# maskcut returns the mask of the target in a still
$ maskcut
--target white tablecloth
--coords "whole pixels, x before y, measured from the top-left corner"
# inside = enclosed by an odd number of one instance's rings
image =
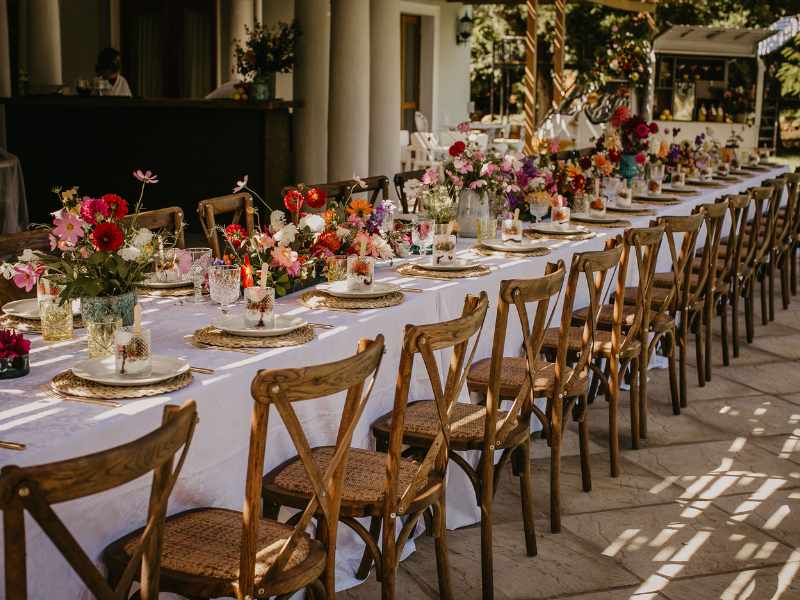
[[[358,338],[384,333],[387,351],[370,403],[353,438],[355,446],[372,447],[369,423],[391,409],[404,324],[446,320],[460,315],[464,294],[486,290],[492,302],[476,357],[490,356],[496,295],[501,279],[541,276],[546,262],[563,258],[568,266],[573,252],[601,248],[608,236],[622,233],[620,229],[609,229],[586,241],[549,241],[550,256],[518,259],[480,257],[481,262],[496,268],[489,276],[448,281],[402,278],[389,267],[378,270],[378,279],[424,289],[424,293],[406,293],[404,303],[394,308],[357,313],[306,310],[294,296],[278,301],[278,312],[305,315],[310,321],[334,324],[334,330],[317,330],[317,339],[300,347],[266,350],[252,356],[233,352],[196,349],[184,339],[218,313],[213,306],[160,298],[142,298],[145,326],[151,327],[155,352],[188,358],[194,366],[214,368],[214,375],[195,375],[191,386],[162,397],[124,401],[122,407],[112,408],[55,399],[45,389],[51,378],[85,355],[86,342],[82,330],[74,341],[46,345],[34,335],[30,376],[0,383],[0,439],[26,443],[26,451],[0,450],[0,464],[28,465],[49,462],[105,449],[142,435],[159,425],[164,404],[196,399],[200,420],[189,455],[170,502],[170,513],[194,507],[214,506],[238,509],[242,506],[251,409],[250,382],[258,369],[301,366],[343,358],[355,352]],[[107,543],[144,524],[150,480],[143,478],[112,492],[56,506],[56,511],[92,558],[97,559]],[[36,524],[28,520],[28,572],[47,576],[29,577],[29,598],[39,599],[88,597],[82,585]],[[298,413],[312,446],[334,443],[343,398],[334,397],[298,406]],[[448,526],[454,528],[479,521],[473,493],[464,476],[452,469],[448,483]],[[654,207],[658,214],[687,214],[694,205],[739,192],[783,171],[776,169],[722,189],[706,189],[679,205]],[[296,453],[276,414],[269,424],[266,466],[267,470]],[[346,535],[337,547],[339,589],[356,584],[353,574],[360,558],[360,546]],[[420,364],[414,371],[412,398],[430,398],[429,385]],[[506,353],[517,354],[521,338],[518,326],[512,320]],[[634,226],[646,226],[652,217],[632,217]],[[468,253],[472,242],[460,241],[460,253]],[[665,250],[659,269],[671,267]],[[586,305],[586,294],[576,300],[576,308]]]

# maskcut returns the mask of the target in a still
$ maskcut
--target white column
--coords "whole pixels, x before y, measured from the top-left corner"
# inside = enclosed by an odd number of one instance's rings
[[[399,0],[370,0],[370,72],[369,175],[386,175],[391,179],[400,169],[400,144],[399,140],[401,92],[400,87],[400,13]]]
[[[303,105],[293,110],[293,131],[295,159],[295,179],[311,185],[328,182],[328,102],[329,96],[331,17],[330,0],[295,0],[295,17],[302,33],[297,42],[295,67],[293,78],[293,97]]]
[[[62,63],[59,0],[28,0],[28,66],[31,86],[62,85]]]
[[[7,0],[0,0],[0,97],[11,97],[11,80],[8,19]]]
[[[236,40],[243,44],[246,37],[245,26],[252,29],[254,25],[254,5],[253,0],[230,0],[229,45],[229,49],[228,58],[230,66],[229,72],[227,78],[223,77],[226,81],[232,78],[239,78],[234,74],[236,62],[234,51]]]
[[[360,176],[369,175],[370,77],[369,37],[370,17],[370,0],[335,0],[332,7],[331,32],[330,104],[328,150],[328,177],[331,181],[351,178],[354,173]]]

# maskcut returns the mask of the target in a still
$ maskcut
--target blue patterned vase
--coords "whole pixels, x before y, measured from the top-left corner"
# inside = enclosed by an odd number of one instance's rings
[[[126,293],[114,296],[101,297],[101,296],[81,298],[81,309],[82,319],[84,323],[108,320],[109,318],[118,317],[122,319],[124,326],[129,326],[133,324],[133,310],[136,303],[136,295],[134,290]]]

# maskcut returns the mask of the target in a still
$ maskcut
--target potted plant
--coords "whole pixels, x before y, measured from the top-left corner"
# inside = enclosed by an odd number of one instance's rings
[[[271,28],[257,22],[252,30],[245,25],[246,38],[243,45],[237,39],[235,48],[236,70],[245,82],[250,83],[251,92],[250,99],[258,101],[275,99],[276,76],[277,72],[286,73],[291,72],[294,66],[296,41],[300,32],[297,24],[295,20],[290,24],[281,22]]]

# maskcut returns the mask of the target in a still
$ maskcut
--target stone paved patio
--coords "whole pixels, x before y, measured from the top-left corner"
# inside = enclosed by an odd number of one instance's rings
[[[497,517],[495,521],[495,599],[624,600],[800,599],[800,364],[800,299],[784,312],[776,300],[776,320],[765,328],[757,324],[755,344],[743,346],[741,358],[722,368],[717,337],[712,382],[698,389],[693,364],[690,368],[690,406],[679,416],[672,415],[665,371],[650,371],[650,402],[649,437],[640,451],[630,450],[627,396],[622,399],[620,428],[623,433],[622,475],[617,479],[609,478],[607,452],[607,410],[601,398],[590,408],[593,490],[589,493],[580,492],[580,464],[575,454],[562,459],[562,496],[563,532],[551,535],[548,525],[548,465],[546,444],[537,439],[534,468],[538,557],[525,556],[517,481],[505,473],[497,497]],[[481,598],[479,527],[475,526],[448,532],[452,580],[457,600]],[[416,552],[400,566],[399,598],[438,598],[432,537],[418,538]],[[337,595],[344,600],[374,599],[381,595],[373,574],[362,585]]]

